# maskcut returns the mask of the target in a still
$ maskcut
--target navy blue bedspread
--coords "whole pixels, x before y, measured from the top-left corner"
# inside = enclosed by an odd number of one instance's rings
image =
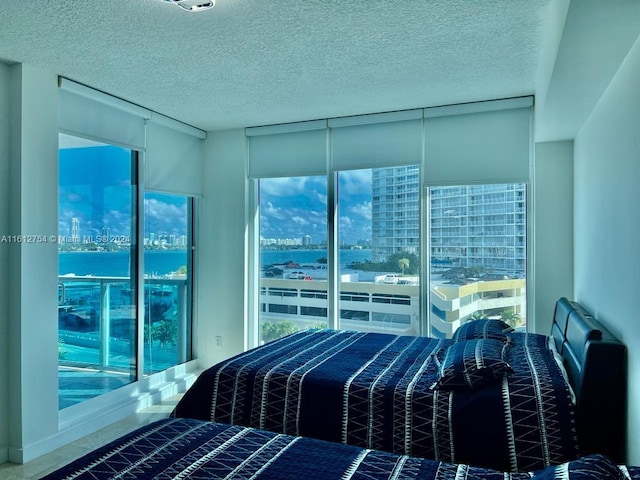
[[[437,368],[431,355],[440,348],[452,344],[451,340],[369,333],[320,330],[300,332],[246,352],[214,366],[202,373],[176,407],[171,416],[208,420],[309,437],[447,462],[468,464],[512,472],[533,470],[573,460],[578,456],[574,406],[567,386],[548,346],[548,336],[513,332],[506,359],[513,370],[504,380],[475,391],[444,391],[431,389],[436,380]]]
[[[142,428],[86,455],[64,467],[46,476],[43,480],[173,479],[318,480],[379,480],[386,479],[457,480],[554,480],[559,479],[582,480],[640,480],[640,469],[618,467],[605,457],[597,455],[531,473],[518,473],[506,474],[482,468],[451,464],[399,455],[313,439],[296,437],[243,427],[189,419],[165,419]]]

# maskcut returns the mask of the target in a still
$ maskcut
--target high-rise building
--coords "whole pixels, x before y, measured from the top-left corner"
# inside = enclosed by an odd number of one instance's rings
[[[419,166],[409,166],[372,169],[372,261],[376,262],[383,261],[390,255],[398,252],[419,253],[419,235],[420,229],[419,206]]]
[[[79,224],[79,220],[76,216],[72,218],[71,231],[70,230],[71,238],[71,242],[74,243],[80,243]]]
[[[449,338],[458,327],[478,315],[500,318],[508,314],[517,325],[523,325],[526,317],[526,184],[505,184],[434,187],[429,188],[426,217],[429,221],[428,238],[423,239],[423,245],[428,245],[431,276],[429,317],[430,335]],[[372,173],[373,188],[372,193],[372,261],[384,261],[389,255],[400,252],[419,253],[419,190],[418,167],[374,169]],[[470,267],[480,267],[475,271]]]
[[[431,188],[429,197],[430,231],[430,248],[432,266],[439,265],[446,267],[484,267],[489,271],[500,272],[512,275],[524,275],[526,266],[526,187],[523,183],[511,184],[479,185],[458,186]]]
[[[526,193],[524,184],[498,184],[494,185],[478,185],[435,187],[429,188],[429,241],[431,264],[445,268],[483,266],[488,270],[516,274],[524,274],[526,265]],[[419,187],[419,166],[408,166],[376,169],[372,170],[372,261],[383,261],[391,254],[403,252],[418,254],[420,250]]]

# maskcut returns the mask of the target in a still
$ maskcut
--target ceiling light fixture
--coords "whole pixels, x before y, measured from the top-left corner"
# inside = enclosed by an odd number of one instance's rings
[[[207,1],[203,0],[163,0],[165,1],[177,5],[186,11],[193,12],[197,12],[207,10],[212,8],[215,4],[215,0],[211,0]]]

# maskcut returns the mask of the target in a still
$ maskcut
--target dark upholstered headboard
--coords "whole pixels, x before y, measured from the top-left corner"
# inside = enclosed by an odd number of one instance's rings
[[[556,304],[551,334],[557,349],[562,356],[569,379],[576,395],[577,418],[576,423],[581,454],[602,453],[620,463],[625,463],[626,447],[626,416],[627,380],[626,347],[618,340],[579,304],[562,297]]]

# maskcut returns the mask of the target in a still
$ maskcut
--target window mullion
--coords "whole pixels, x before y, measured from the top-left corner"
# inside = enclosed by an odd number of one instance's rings
[[[260,277],[261,269],[260,232],[260,200],[259,181],[252,178],[249,182],[249,204],[253,206],[252,214],[248,217],[251,226],[249,230],[250,234],[247,263],[250,274],[248,280],[248,291],[255,294],[249,295],[247,307],[248,311],[246,329],[247,333],[244,348],[252,348],[259,345],[261,337],[259,331],[261,327],[260,317],[261,297],[261,286]]]
[[[328,261],[327,265],[328,273],[327,283],[328,297],[328,324],[329,328],[337,329],[339,326],[339,306],[338,302],[339,296],[339,252],[338,233],[337,228],[338,224],[337,217],[338,212],[337,197],[337,172],[332,172],[328,174],[327,183],[327,247]]]
[[[141,380],[144,376],[144,351],[145,331],[144,327],[147,320],[147,312],[145,308],[144,248],[140,248],[144,243],[144,237],[145,233],[144,228],[145,223],[144,218],[144,163],[147,159],[145,153],[138,156],[138,161],[135,165],[136,170],[135,197],[132,222],[134,227],[132,236],[135,240],[135,256],[136,260],[134,269],[137,288],[136,315],[136,346],[135,350],[136,354],[135,365],[135,380]]]
[[[420,207],[419,218],[423,220],[420,222],[421,236],[422,242],[424,246],[421,250],[420,261],[420,277],[422,280],[420,283],[420,315],[421,319],[420,326],[420,336],[431,336],[431,304],[430,273],[431,256],[430,217],[430,208],[431,204],[430,200],[429,189],[420,187],[419,189],[420,195]],[[419,185],[423,185],[422,176]],[[423,169],[419,175],[423,176]]]

